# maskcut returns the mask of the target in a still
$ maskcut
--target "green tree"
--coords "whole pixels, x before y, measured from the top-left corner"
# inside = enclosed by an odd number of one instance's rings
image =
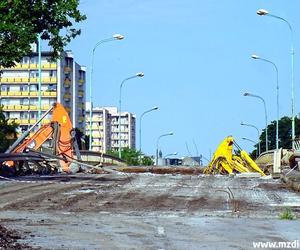
[[[284,116],[279,121],[279,148],[281,147],[286,149],[290,149],[292,146],[292,130],[291,119],[290,117]],[[268,126],[268,134],[269,150],[275,149],[276,147],[276,121],[272,121]],[[260,140],[261,152],[264,152],[266,148],[265,145],[265,133],[266,133],[265,129],[264,129],[260,136]],[[299,137],[300,133],[300,121],[296,116],[295,121],[295,133],[296,137]],[[256,154],[256,148],[251,154],[251,156],[255,156]],[[257,144],[254,146],[257,147]]]
[[[78,11],[79,0],[0,0],[0,66],[9,67],[14,66],[15,62],[19,62],[23,57],[31,52],[30,44],[34,43],[37,39],[38,34],[41,34],[41,38],[48,41],[48,45],[53,48],[53,56],[56,58],[66,45],[82,31],[73,27],[74,23],[77,23],[86,19],[86,16],[81,14],[79,10]]]
[[[140,151],[133,149],[127,147],[127,148],[122,149],[121,154],[121,159],[125,161],[127,165],[134,166],[144,165],[145,166],[153,165],[153,161],[150,157],[143,155]],[[118,151],[110,150],[106,153],[113,156],[118,157]]]
[[[9,123],[4,114],[2,107],[0,107],[0,149],[0,153],[1,153],[5,152],[8,147],[15,141],[16,137],[16,130],[18,126],[18,124],[13,121],[14,122]]]
[[[148,156],[142,155],[140,165],[145,166],[149,166],[154,165],[154,162],[152,158]]]

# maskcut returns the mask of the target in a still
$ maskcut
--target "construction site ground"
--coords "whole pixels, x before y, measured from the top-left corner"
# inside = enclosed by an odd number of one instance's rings
[[[300,217],[300,194],[289,188],[278,179],[262,178],[243,178],[231,176],[179,175],[162,175],[145,173],[137,174],[112,173],[110,174],[88,174],[18,177],[14,181],[1,179],[0,184],[0,224],[8,230],[16,230],[21,236],[17,243],[23,244],[23,249],[181,249],[253,249],[253,242],[272,242],[300,240],[300,220],[279,220],[279,214],[288,206],[296,216]],[[228,188],[232,191],[234,198],[234,203],[229,199]]]

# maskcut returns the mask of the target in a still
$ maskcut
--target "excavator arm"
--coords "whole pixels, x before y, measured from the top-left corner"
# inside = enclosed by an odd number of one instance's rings
[[[6,152],[11,154],[15,154],[24,152],[27,148],[36,150],[40,150],[42,146],[46,141],[50,141],[52,145],[54,155],[61,156],[67,159],[73,159],[73,139],[72,135],[73,127],[71,121],[67,112],[63,106],[59,103],[55,103],[49,112],[52,111],[52,115],[51,122],[42,126],[31,136],[25,139],[25,138],[29,133],[38,123],[33,126],[13,144],[11,148]],[[59,160],[59,164],[64,172],[70,172],[70,161]],[[7,166],[14,167],[14,161],[8,161],[4,163]],[[45,117],[46,115],[42,116]]]
[[[51,138],[53,134],[53,130],[54,130],[51,124],[48,124],[44,125],[29,138],[24,140],[24,142],[19,145],[14,151],[13,149],[13,153],[17,153],[22,152],[27,148],[31,148],[36,150],[40,149],[40,148],[47,140]]]
[[[239,147],[232,136],[228,136],[222,141],[215,152],[211,161],[207,167],[205,168],[204,173],[209,174],[230,174],[236,172],[242,173],[249,172],[258,172],[263,176],[265,175],[259,167],[251,158],[246,152]],[[239,155],[235,155],[232,153],[234,144],[240,151]]]

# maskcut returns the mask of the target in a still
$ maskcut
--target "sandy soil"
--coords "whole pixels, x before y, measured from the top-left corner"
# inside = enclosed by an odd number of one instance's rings
[[[225,176],[202,176],[137,174],[119,174],[93,175],[80,174],[72,176],[52,176],[19,178],[15,181],[0,181],[0,223],[6,227],[18,230],[25,238],[18,242],[45,249],[202,249],[253,249],[251,241],[276,241],[295,240],[299,239],[300,224],[299,220],[291,221],[284,221],[277,219],[285,207],[291,207],[296,215],[300,216],[300,194],[289,189],[279,180],[256,178],[241,178]],[[230,200],[228,187],[232,191],[234,198]]]

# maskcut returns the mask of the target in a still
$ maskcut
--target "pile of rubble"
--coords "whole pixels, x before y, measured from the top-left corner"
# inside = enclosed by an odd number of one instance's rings
[[[0,249],[13,249],[11,250],[18,249],[34,249],[26,244],[18,243],[18,240],[22,239],[21,235],[15,230],[10,230],[0,225]]]

